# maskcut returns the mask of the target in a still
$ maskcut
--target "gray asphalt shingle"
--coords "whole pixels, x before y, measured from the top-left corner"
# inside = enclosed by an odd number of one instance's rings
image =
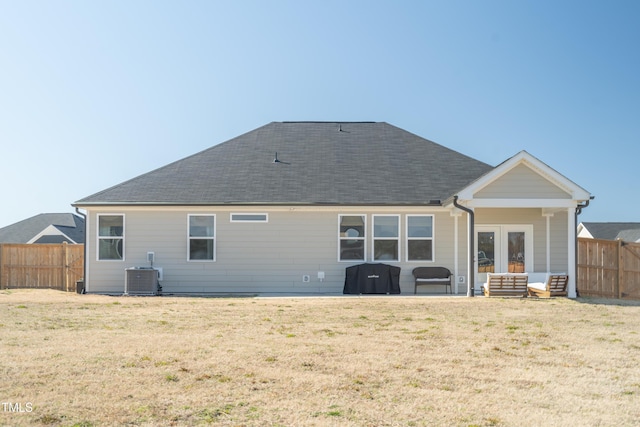
[[[84,243],[84,219],[79,216],[69,213],[43,213],[4,227],[0,228],[0,243],[27,243],[37,235],[51,225],[56,227],[60,231],[77,243]],[[45,237],[39,239],[37,243],[59,243],[67,239],[62,239],[59,237]]]
[[[127,181],[77,201],[74,205],[109,204],[176,204],[180,205],[203,204],[309,204],[376,205],[428,204],[432,200],[445,200],[482,175],[493,169],[491,166],[384,122],[274,122],[198,153]],[[273,163],[276,151],[280,162]]]
[[[640,233],[640,223],[636,222],[583,222],[582,224],[589,232],[596,239],[614,240],[618,238],[629,241],[634,241],[638,239],[632,239],[638,231]]]

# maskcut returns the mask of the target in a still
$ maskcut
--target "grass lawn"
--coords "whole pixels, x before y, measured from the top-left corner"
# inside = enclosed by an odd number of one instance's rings
[[[259,426],[629,426],[640,424],[640,303],[602,300],[396,297],[274,298],[109,297],[36,290],[0,291],[0,425],[102,426],[107,425],[151,426],[188,425]]]

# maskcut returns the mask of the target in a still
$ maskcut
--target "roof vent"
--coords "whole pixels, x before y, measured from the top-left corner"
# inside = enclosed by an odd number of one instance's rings
[[[290,163],[282,161],[278,159],[278,154],[279,153],[275,152],[275,156],[273,162],[274,163],[278,163],[285,164],[289,165]]]

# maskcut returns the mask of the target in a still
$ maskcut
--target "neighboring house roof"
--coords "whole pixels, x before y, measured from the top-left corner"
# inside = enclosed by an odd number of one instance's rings
[[[384,122],[273,122],[264,126],[198,153],[127,181],[75,202],[74,206],[139,204],[158,205],[280,204],[395,205],[422,205],[439,204],[494,167]]]
[[[624,230],[621,230],[617,235],[616,239],[620,239],[627,242],[640,242],[640,228],[636,229]]]
[[[640,239],[640,222],[581,222],[579,229],[580,236],[590,237],[597,239],[614,240],[619,239],[634,242]]]
[[[63,242],[74,243],[84,243],[84,218],[70,213],[43,213],[2,228],[0,228],[0,243],[59,243]]]

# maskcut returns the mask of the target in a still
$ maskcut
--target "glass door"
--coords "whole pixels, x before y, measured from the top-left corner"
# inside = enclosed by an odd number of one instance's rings
[[[526,269],[525,261],[526,257],[525,236],[525,232],[521,231],[509,231],[507,234],[508,250],[507,254],[508,264],[508,273],[524,273]]]
[[[500,227],[477,226],[476,243],[476,251],[477,255],[476,262],[476,289],[480,289],[481,284],[486,282],[487,273],[501,272],[500,245],[500,240],[501,232]]]
[[[533,271],[533,227],[529,225],[508,225],[504,226],[476,226],[476,290],[480,289],[482,284],[486,282],[487,273],[520,273]]]

